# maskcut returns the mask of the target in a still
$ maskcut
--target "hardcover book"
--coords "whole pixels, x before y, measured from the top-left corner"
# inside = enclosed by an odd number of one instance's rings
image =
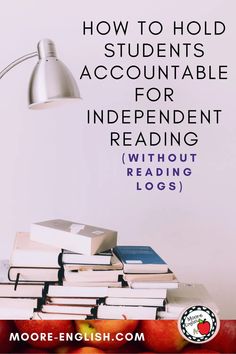
[[[164,305],[165,301],[164,299],[160,298],[132,298],[112,297],[108,297],[105,299],[105,303],[106,305],[121,306],[143,306],[157,307],[161,307]]]
[[[43,268],[36,267],[38,268],[24,267],[10,267],[9,269],[8,276],[10,281],[15,282],[38,282],[42,283],[47,282],[57,282],[59,281],[61,277],[59,268],[47,268],[41,267]]]
[[[66,270],[64,273],[64,279],[69,282],[94,282],[98,281],[111,282],[116,282],[118,281],[120,276],[122,276],[123,272],[119,270],[105,270],[107,271],[101,270],[88,270],[70,271]]]
[[[38,303],[37,299],[33,299],[13,298],[0,298],[0,317],[1,319],[12,320],[28,320],[32,318],[33,317],[34,309],[36,309],[38,305]]]
[[[53,247],[34,241],[30,238],[30,234],[26,232],[17,232],[13,249],[11,256],[10,263],[12,267],[40,267],[59,268],[58,259],[62,249]]]
[[[122,262],[124,267],[124,273],[168,273],[168,266],[164,260],[149,246],[118,246],[114,248],[114,252],[117,256]]]
[[[44,244],[84,254],[91,255],[105,251],[116,246],[117,240],[117,232],[115,231],[102,228],[64,220],[59,219],[55,220],[52,220],[31,224],[31,239]]]
[[[66,306],[62,305],[56,305],[53,304],[49,305],[43,305],[41,311],[45,313],[67,314],[89,315],[92,315],[94,307],[86,306],[82,306],[75,305],[77,306],[70,305]]]
[[[85,320],[87,317],[87,315],[72,314],[50,313],[45,313],[41,311],[37,311],[39,312],[34,312],[32,319],[35,320]]]
[[[81,254],[66,250],[63,250],[62,255],[62,263],[65,264],[78,264],[83,265],[81,264],[88,265],[92,265],[90,264],[99,265],[110,265],[111,263],[112,252],[111,251],[103,252],[93,255],[92,256],[88,255]]]
[[[157,316],[157,308],[153,307],[131,306],[114,306],[100,305],[98,306],[97,317],[99,319],[122,319],[124,320],[129,319],[129,320],[133,319],[151,320],[155,320]]]
[[[10,281],[8,277],[9,267],[9,261],[7,260],[0,260],[0,298],[41,298],[43,295],[44,285],[43,283],[39,284],[29,283],[20,282],[20,284],[15,284],[15,282]]]
[[[112,256],[110,256],[110,263],[108,264],[86,263],[88,264],[82,263],[77,263],[69,264],[67,263],[63,265],[65,271],[74,271],[97,270],[105,270],[103,271],[110,270],[121,270],[123,269],[123,265],[121,261],[117,258],[115,254],[112,254]],[[98,260],[94,261],[97,262],[97,261]]]

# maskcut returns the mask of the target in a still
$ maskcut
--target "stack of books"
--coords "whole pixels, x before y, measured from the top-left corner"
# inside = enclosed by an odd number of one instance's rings
[[[158,311],[165,307],[167,292],[167,288],[174,288],[178,287],[178,283],[172,272],[168,268],[166,263],[151,247],[145,246],[116,246],[113,250],[114,254],[119,258],[123,265],[123,287],[120,289],[110,289],[105,300],[104,304],[100,304],[98,307],[97,317],[101,319],[149,319],[156,319]]]
[[[105,286],[112,287],[121,287],[122,285],[123,268],[122,264],[116,256],[112,252],[112,250],[107,250],[107,251],[99,253],[95,255],[88,255],[78,254],[66,251],[63,251],[62,261],[64,272],[64,278],[63,285],[84,286],[101,287]]]
[[[50,220],[43,222],[32,224],[30,233],[17,233],[11,258],[9,264],[4,263],[4,270],[1,270],[0,289],[0,318],[29,319],[145,319],[170,318],[177,315],[177,310],[173,311],[174,297],[173,292],[178,290],[179,284],[174,274],[163,259],[150,246],[117,246],[117,231],[64,220]],[[185,303],[189,302],[185,298]]]
[[[32,240],[29,233],[19,232],[16,235],[12,254],[9,261],[1,262],[0,281],[0,318],[13,319],[27,319],[32,317],[35,310],[41,306],[48,283],[58,283],[60,276],[61,268],[58,261],[60,250]]]
[[[42,283],[40,284],[28,282],[21,282],[16,286],[15,282],[10,281],[8,277],[8,273],[10,268],[9,261],[0,261],[0,319],[27,319],[32,318],[35,310],[41,305],[40,302],[44,295],[44,284]]]
[[[61,268],[59,262],[59,257],[61,250],[58,248],[52,247],[36,241],[32,240],[30,233],[18,232],[16,235],[12,254],[10,260],[9,276],[9,280],[16,283],[28,282],[32,283],[57,282],[60,277]]]
[[[109,286],[121,286],[119,279],[122,274],[122,265],[115,256],[112,255],[111,249],[117,245],[117,232],[115,231],[93,226],[62,220],[53,220],[49,221],[33,224],[31,228],[31,238],[35,241],[46,244],[50,247],[60,247],[59,261],[62,271],[59,280],[59,284],[50,284],[41,311],[36,313],[39,318],[73,318],[82,319],[95,317],[98,305],[104,297],[103,289]]]

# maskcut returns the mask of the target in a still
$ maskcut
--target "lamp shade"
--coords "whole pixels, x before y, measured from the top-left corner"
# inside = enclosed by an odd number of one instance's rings
[[[79,90],[77,86],[76,82],[68,68],[57,58],[54,44],[51,40],[45,39],[39,42],[38,47],[38,53],[39,59],[32,73],[29,86],[29,108],[34,109],[40,109],[47,108],[51,104],[56,104],[62,101],[80,98]]]

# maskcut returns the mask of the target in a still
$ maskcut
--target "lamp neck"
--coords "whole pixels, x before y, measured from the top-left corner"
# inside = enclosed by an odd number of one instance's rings
[[[55,46],[53,41],[48,39],[43,39],[38,43],[38,47],[37,45],[39,59],[45,59],[51,57],[56,57],[56,51]]]

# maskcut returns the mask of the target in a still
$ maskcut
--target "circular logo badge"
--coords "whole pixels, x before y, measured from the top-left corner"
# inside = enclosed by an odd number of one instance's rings
[[[194,343],[198,343],[200,344],[209,341],[215,337],[219,330],[220,326],[220,321],[217,315],[213,311],[213,310],[207,307],[201,305],[192,306],[187,308],[181,315],[178,321],[178,327],[181,334],[187,341]]]

